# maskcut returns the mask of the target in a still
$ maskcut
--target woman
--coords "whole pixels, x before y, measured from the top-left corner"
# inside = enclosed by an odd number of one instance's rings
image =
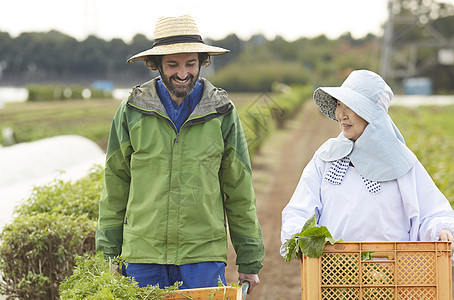
[[[305,168],[292,198],[282,212],[281,242],[283,243],[301,230],[306,221],[315,214],[319,226],[326,226],[334,238],[346,241],[412,241],[433,240],[454,241],[454,213],[447,199],[440,191],[412,151],[406,147],[403,137],[387,113],[393,92],[381,77],[375,73],[367,70],[357,70],[352,72],[340,87],[320,87],[314,93],[314,99],[317,106],[324,115],[339,123],[342,133],[336,138],[330,139],[319,148],[312,159]],[[283,246],[280,253],[284,256],[286,250]]]

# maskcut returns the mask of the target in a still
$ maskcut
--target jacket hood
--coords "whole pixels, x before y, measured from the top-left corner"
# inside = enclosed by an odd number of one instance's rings
[[[160,99],[156,90],[156,82],[159,78],[155,78],[135,88],[134,87],[127,101],[128,105],[144,113],[158,112],[164,115],[167,115],[165,108]],[[198,105],[194,109],[189,118],[199,115],[204,115],[212,113],[217,113],[227,111],[233,105],[228,96],[227,92],[219,88],[214,87],[209,81],[201,77],[200,79],[204,86],[202,97]]]

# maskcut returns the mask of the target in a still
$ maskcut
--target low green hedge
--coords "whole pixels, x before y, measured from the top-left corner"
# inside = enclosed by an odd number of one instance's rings
[[[97,165],[90,174],[74,182],[57,180],[47,185],[36,187],[29,199],[15,210],[13,221],[5,226],[0,236],[2,242],[0,246],[0,272],[3,282],[1,286],[2,293],[10,298],[29,299],[59,299],[58,290],[60,282],[66,277],[71,276],[75,262],[75,257],[87,253],[93,256],[95,252],[95,231],[98,212],[98,204],[102,183],[103,169]]]
[[[98,211],[99,199],[101,191],[104,171],[102,167],[98,165],[93,167],[88,175],[74,182],[57,179],[53,182],[49,184],[35,187],[30,197],[23,202],[20,206],[15,209],[15,214],[25,216],[40,213],[56,213],[66,215],[82,215],[86,214],[89,219],[93,220],[97,220],[98,216]]]
[[[58,299],[58,285],[66,277],[71,275],[75,256],[88,252],[94,253],[95,221],[88,219],[86,215],[70,216],[47,213],[40,213],[30,216],[23,215],[17,218],[10,224],[5,226],[1,234],[0,257],[0,265],[2,276],[2,294],[7,295],[12,298],[27,299]]]

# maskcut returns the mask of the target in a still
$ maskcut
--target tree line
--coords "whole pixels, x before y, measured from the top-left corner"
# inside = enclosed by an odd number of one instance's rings
[[[95,80],[110,80],[121,85],[130,83],[150,76],[150,71],[140,63],[126,64],[126,59],[139,52],[150,48],[154,41],[139,33],[128,43],[118,38],[108,41],[92,35],[81,41],[55,30],[47,32],[25,32],[14,38],[6,32],[0,32],[0,78],[3,84],[10,84],[21,85],[29,83],[67,82],[76,83]],[[216,67],[219,68],[233,60],[241,47],[242,41],[234,35],[230,35],[217,44],[225,46],[232,50],[230,55],[216,58]]]
[[[231,53],[212,57],[212,65],[202,72],[202,76],[209,78],[213,83],[230,91],[270,91],[274,83],[324,85],[341,83],[353,69],[365,68],[378,72],[380,68],[380,59],[384,37],[369,34],[356,40],[348,32],[335,39],[330,39],[323,35],[312,38],[301,38],[294,41],[288,41],[279,36],[270,41],[262,35],[256,35],[247,40],[243,40],[233,33],[220,40],[205,39],[206,43],[229,49]],[[27,32],[13,38],[6,32],[0,32],[0,85],[25,85],[31,83],[62,83],[89,84],[95,80],[110,80],[117,86],[129,87],[144,82],[156,75],[139,62],[126,64],[126,60],[134,54],[150,48],[154,41],[139,33],[129,43],[117,38],[107,41],[95,36],[90,36],[81,41],[58,31],[53,30],[48,32]],[[452,6],[439,6],[435,8],[438,14],[433,13],[434,8],[433,1],[409,0],[392,0],[399,8],[395,13],[402,16],[417,15],[422,21],[424,17],[430,21],[431,29],[436,29],[439,35],[448,40],[453,40],[452,31],[454,20]],[[432,78],[434,92],[450,93],[454,92],[454,65],[441,65],[436,58],[438,49],[428,47],[420,51],[415,59],[425,66],[417,76]],[[407,31],[402,25],[396,24],[394,36],[400,36],[395,45],[404,57],[412,55],[411,43],[428,35],[427,27],[414,25]],[[385,78],[392,86],[401,86],[403,78]]]
[[[229,49],[229,54],[212,57],[212,64],[201,74],[233,91],[269,91],[273,82],[278,81],[288,84],[299,83],[306,84],[308,79],[316,75],[324,78],[325,82],[332,79],[339,68],[362,66],[376,69],[378,56],[371,52],[379,39],[372,35],[356,40],[347,34],[335,40],[331,40],[322,35],[313,39],[303,38],[290,42],[279,36],[272,40],[268,40],[262,35],[256,35],[247,40],[242,40],[234,33],[221,40],[205,40],[206,43]],[[25,32],[14,38],[5,32],[0,32],[0,78],[2,84],[25,85],[31,83],[67,83],[88,84],[96,80],[110,80],[118,86],[129,86],[138,84],[156,76],[140,62],[126,64],[127,59],[138,52],[149,49],[154,41],[139,33],[128,43],[120,39],[105,40],[92,35],[81,41],[60,32],[53,30],[48,32]],[[336,62],[340,56],[344,56],[341,62]],[[364,58],[358,59],[358,55]]]

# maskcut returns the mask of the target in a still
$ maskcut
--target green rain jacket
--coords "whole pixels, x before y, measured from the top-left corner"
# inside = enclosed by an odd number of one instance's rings
[[[155,89],[156,78],[138,87],[133,89],[130,96],[121,103],[112,123],[106,159],[105,174],[99,208],[99,217],[96,236],[97,251],[102,251],[106,257],[121,256],[130,263],[149,263],[178,265],[210,261],[227,262],[227,227],[237,256],[238,273],[259,274],[264,256],[264,248],[262,235],[256,212],[256,202],[253,188],[250,161],[246,141],[237,112],[225,91],[215,87],[203,78],[204,90],[201,100],[178,133],[160,100]]]

